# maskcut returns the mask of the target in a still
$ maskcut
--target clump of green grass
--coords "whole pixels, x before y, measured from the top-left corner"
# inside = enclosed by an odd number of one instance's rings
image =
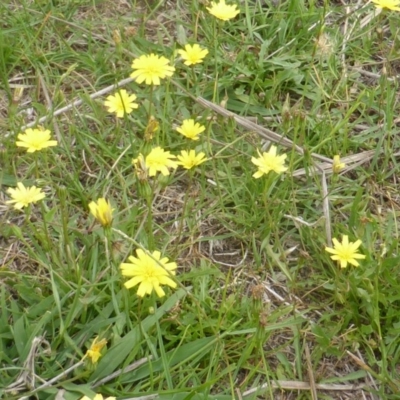
[[[225,11],[230,18],[224,22],[215,17],[213,5],[177,1],[175,10],[162,4],[116,3],[112,10],[107,2],[10,2],[0,5],[0,56],[2,136],[0,181],[3,187],[1,212],[1,322],[0,326],[1,394],[4,398],[71,399],[92,398],[156,396],[167,399],[277,398],[279,390],[294,398],[336,398],[345,390],[349,399],[364,396],[395,399],[399,390],[398,277],[397,119],[396,44],[398,14],[369,5],[348,10],[334,4],[288,0],[277,3],[245,1]]]

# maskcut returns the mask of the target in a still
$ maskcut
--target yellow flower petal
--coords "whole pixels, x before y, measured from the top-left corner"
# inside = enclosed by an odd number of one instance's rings
[[[348,263],[354,266],[359,266],[357,259],[365,259],[365,255],[356,252],[362,243],[360,239],[355,242],[349,242],[348,235],[343,235],[343,238],[341,243],[335,238],[331,241],[333,241],[334,248],[325,247],[325,251],[332,254],[331,259],[340,263],[340,268],[346,268]]]
[[[398,0],[372,0],[372,1],[377,8],[386,8],[390,10],[399,11],[400,11],[400,1]]]
[[[333,173],[338,173],[343,169],[344,169],[346,165],[344,165],[346,164],[341,162],[340,157],[339,155],[335,155],[333,159],[333,162],[332,167]]]
[[[6,204],[14,204],[14,209],[21,209],[28,206],[32,203],[35,203],[45,198],[45,194],[41,190],[41,189],[34,186],[30,187],[25,187],[23,183],[19,182],[17,184],[17,188],[14,189],[10,187],[7,191],[13,200],[6,201]]]
[[[263,175],[273,171],[279,174],[286,171],[287,167],[285,166],[284,162],[287,156],[286,154],[281,155],[277,155],[277,147],[272,145],[269,151],[262,154],[258,151],[259,156],[258,158],[252,157],[251,159],[252,163],[258,167],[258,171],[252,175],[257,179]]]
[[[174,158],[177,158],[168,151],[164,151],[161,147],[157,147],[152,149],[150,153],[145,157],[145,164],[149,172],[149,176],[155,176],[158,171],[165,176],[169,175],[169,168],[173,169],[177,168],[177,163]]]
[[[204,58],[208,53],[208,49],[203,49],[197,44],[192,45],[188,44],[186,45],[185,46],[185,50],[178,50],[178,53],[182,56],[185,65],[189,66],[197,64],[202,63]]]
[[[18,141],[16,143],[17,146],[26,148],[28,153],[32,153],[43,149],[48,147],[57,146],[57,140],[51,140],[51,133],[49,130],[37,129],[32,129],[30,128],[25,130],[24,134],[20,133],[17,137]]]
[[[234,18],[238,15],[240,11],[238,10],[236,5],[227,5],[224,0],[220,0],[220,2],[219,3],[213,2],[211,3],[211,7],[206,7],[210,14],[221,20],[226,21]]]
[[[181,155],[177,156],[178,160],[177,164],[182,166],[186,169],[190,169],[201,164],[207,160],[206,156],[205,158],[205,153],[201,152],[197,154],[196,155],[195,150],[190,150],[189,152],[187,151],[181,151]]]
[[[108,340],[104,339],[98,341],[98,337],[96,337],[89,348],[86,353],[86,356],[90,358],[93,364],[97,363],[98,359],[102,356],[101,351],[106,345]]]
[[[89,207],[90,211],[94,217],[98,220],[103,227],[107,227],[111,226],[112,222],[112,213],[114,209],[111,208],[111,204],[105,199],[103,198],[99,198],[97,202],[97,203],[93,201],[89,204]]]
[[[177,131],[187,138],[194,140],[199,140],[199,135],[205,130],[204,126],[197,123],[192,119],[185,119],[180,127],[176,128]]]
[[[137,97],[133,94],[129,95],[126,90],[122,89],[114,95],[108,96],[104,104],[108,109],[109,112],[116,114],[117,118],[123,118],[125,114],[130,114],[133,110],[138,108],[138,104],[134,102]]]
[[[165,285],[174,288],[178,285],[171,278],[175,273],[177,266],[174,262],[168,262],[168,258],[165,257],[161,259],[161,253],[158,251],[154,251],[150,256],[140,249],[136,250],[137,257],[132,256],[128,257],[129,263],[122,263],[120,267],[123,276],[133,277],[123,284],[128,289],[137,285],[139,285],[137,295],[140,297],[151,294],[154,290],[159,297],[165,296],[165,292],[160,285]]]
[[[161,56],[161,57],[154,54],[148,55],[143,55],[132,62],[132,67],[133,71],[130,76],[138,82],[139,84],[144,82],[148,85],[160,85],[160,79],[172,76],[175,69],[173,66],[169,65],[169,60]]]

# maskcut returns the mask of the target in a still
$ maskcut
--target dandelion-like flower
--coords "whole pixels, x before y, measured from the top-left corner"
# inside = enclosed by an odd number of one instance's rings
[[[365,259],[365,255],[359,254],[357,250],[361,244],[361,240],[357,240],[356,242],[349,242],[348,235],[343,235],[342,244],[335,238],[333,240],[334,248],[325,247],[325,251],[326,251],[332,254],[331,259],[339,262],[341,267],[342,268],[346,268],[348,263],[354,266],[360,266],[356,259]]]
[[[192,119],[185,119],[180,127],[176,128],[177,131],[187,138],[194,140],[199,140],[199,135],[205,130],[204,126],[197,123]]]
[[[185,61],[184,62],[185,65],[189,66],[194,65],[200,63],[202,63],[204,58],[208,53],[208,49],[203,49],[197,44],[192,45],[188,44],[186,45],[185,46],[185,50],[178,50],[178,52],[182,57]]]
[[[154,54],[144,55],[134,60],[131,67],[135,70],[129,76],[136,80],[139,84],[143,82],[148,85],[154,84],[155,85],[160,85],[160,79],[172,76],[175,69],[173,66],[169,65],[169,60],[161,55],[161,57]]]
[[[190,169],[194,167],[199,165],[204,162],[208,160],[205,157],[205,153],[203,152],[196,154],[195,150],[190,150],[189,152],[184,150],[183,150],[180,155],[177,156],[178,160],[177,164],[182,166],[182,167],[186,169]]]
[[[104,399],[102,395],[101,394],[97,394],[92,398],[91,398],[87,396],[83,396],[80,400],[116,400],[116,397],[108,397]]]
[[[107,97],[104,103],[110,113],[115,113],[118,118],[123,118],[125,114],[130,114],[133,110],[138,108],[138,104],[134,102],[136,100],[137,96],[134,94],[129,95],[125,89],[120,89],[115,95],[111,95]]]
[[[89,207],[90,211],[94,217],[98,220],[103,227],[107,227],[111,226],[112,220],[112,213],[114,209],[111,208],[111,204],[105,199],[103,198],[99,198],[97,202],[93,201],[89,203]]]
[[[28,206],[32,203],[35,203],[45,198],[45,194],[41,190],[41,189],[34,186],[30,187],[25,187],[23,183],[19,182],[17,184],[17,188],[13,189],[14,188],[10,188],[6,191],[8,192],[12,199],[5,202],[8,204],[14,204],[14,209],[21,209]]]
[[[166,294],[160,285],[166,285],[175,288],[177,285],[171,277],[171,275],[175,275],[175,271],[177,267],[176,262],[169,262],[168,257],[161,258],[161,253],[158,251],[154,251],[151,256],[147,254],[141,249],[136,250],[137,257],[131,256],[128,258],[131,263],[122,263],[120,267],[124,276],[133,277],[123,284],[128,289],[140,284],[137,293],[138,297],[143,297],[147,294],[151,294],[153,289],[159,297],[163,297]]]
[[[343,169],[346,167],[345,163],[342,163],[339,155],[335,155],[333,159],[333,162],[332,167],[333,173],[338,173]]]
[[[287,156],[286,154],[281,155],[277,155],[277,150],[276,146],[272,145],[268,152],[265,152],[261,155],[257,149],[259,156],[258,158],[252,157],[251,161],[258,167],[258,171],[252,175],[255,179],[259,178],[265,174],[268,174],[271,170],[279,174],[287,170],[287,167],[285,167],[284,162]]]
[[[150,153],[145,157],[145,164],[148,171],[149,176],[155,176],[158,171],[163,175],[166,176],[170,174],[169,169],[170,168],[174,169],[177,168],[177,162],[175,161],[176,157],[169,152],[164,150],[159,146],[152,149]]]
[[[22,133],[18,134],[16,144],[18,147],[22,147],[26,148],[28,153],[32,153],[43,149],[48,147],[57,146],[57,140],[51,140],[51,134],[50,130],[36,129],[27,128],[23,134]]]
[[[106,346],[107,342],[106,338],[99,341],[98,342],[98,337],[96,337],[90,347],[87,351],[86,353],[86,357],[90,358],[90,359],[93,364],[97,363],[97,362],[102,355],[101,353],[102,349]]]
[[[240,10],[238,10],[236,5],[227,5],[224,0],[220,0],[220,2],[219,3],[213,2],[211,3],[211,7],[206,7],[210,14],[221,20],[226,21],[234,18],[239,14]]]
[[[377,8],[382,8],[380,9],[386,8],[390,10],[399,11],[400,11],[400,1],[398,0],[372,0],[372,1]]]

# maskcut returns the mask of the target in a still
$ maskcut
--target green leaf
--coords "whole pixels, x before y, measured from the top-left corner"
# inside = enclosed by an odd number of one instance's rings
[[[193,341],[180,347],[178,350],[175,349],[168,352],[167,357],[169,360],[169,368],[180,363],[185,363],[196,357],[199,360],[205,356],[212,347],[212,345],[220,338],[214,337],[208,337]],[[132,373],[121,379],[122,383],[139,381],[150,376],[151,373],[163,371],[163,367],[162,358],[151,362],[142,366]]]
[[[105,355],[100,361],[95,372],[92,375],[89,380],[91,382],[98,380],[108,375],[109,375],[117,369],[122,367],[124,361],[142,338],[141,331],[147,332],[152,327],[156,324],[156,321],[161,319],[165,313],[171,309],[178,301],[186,295],[186,290],[180,289],[166,300],[164,304],[158,308],[154,315],[150,315],[142,322],[141,326],[138,326],[125,336],[117,343],[113,347],[109,349]]]

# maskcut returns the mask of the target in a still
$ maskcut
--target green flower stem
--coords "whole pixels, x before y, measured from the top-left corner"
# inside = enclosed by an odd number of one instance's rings
[[[32,205],[28,205],[24,210],[25,216],[25,221],[26,223],[30,223],[31,206]]]
[[[277,181],[279,178],[275,173],[271,172],[270,171],[267,176],[264,183],[263,196],[262,195],[265,208],[267,211],[270,207],[270,203],[269,205],[268,201]]]
[[[40,202],[40,207],[42,216],[43,228],[47,243],[47,249],[51,250],[51,246],[52,242],[51,237],[49,233],[46,218],[46,212],[45,207],[43,201]]]
[[[68,248],[70,244],[68,230],[68,226],[69,214],[66,203],[67,189],[65,186],[61,186],[57,188],[57,194],[60,201],[60,207],[61,219],[63,235],[63,242],[64,250],[68,255]]]
[[[193,67],[189,67],[190,71],[189,74],[191,77],[191,82],[192,82],[191,86],[194,88],[198,87],[197,86],[197,75],[194,70],[194,65]],[[187,88],[188,90],[192,90],[191,89],[188,85]],[[188,82],[189,84],[189,79]]]
[[[148,246],[148,250],[151,252],[155,250],[155,244],[153,232],[153,214],[152,209],[156,180],[155,181],[154,179],[153,184],[150,188],[152,190],[147,190],[145,194],[148,212],[147,215],[147,230]]]
[[[219,65],[217,54],[218,54],[218,39],[220,32],[221,25],[218,21],[214,20],[213,23],[213,41],[214,53],[214,57],[215,71],[218,71]]]
[[[60,206],[59,208],[60,212],[60,216],[62,231],[62,237],[61,244],[63,247],[63,251],[66,256],[69,264],[70,270],[75,272],[77,281],[79,282],[81,278],[81,272],[79,264],[76,263],[76,258],[74,253],[75,247],[73,243],[71,243],[70,236],[68,224],[70,217],[67,202],[67,188],[64,186],[59,186],[56,190],[59,201]]]
[[[39,179],[40,174],[39,174],[38,157],[38,155],[36,151],[34,154],[33,152],[34,160],[35,175],[35,179]]]
[[[160,353],[160,357],[162,362],[168,389],[173,391],[174,387],[174,383],[173,385],[171,374],[167,371],[170,371],[170,366],[163,342],[163,335],[158,318],[156,321],[157,332],[158,344],[158,348]],[[157,308],[156,301],[154,301],[154,309],[156,312]]]
[[[113,257],[112,244],[112,230],[108,227],[104,227],[104,245],[106,256],[107,265],[107,269],[112,277],[110,281],[110,288],[112,301],[115,313],[119,316],[120,312],[119,302],[117,298],[117,294],[115,289],[113,276],[118,273],[115,268],[112,267],[112,265],[115,265]]]
[[[108,268],[112,271],[112,265],[115,265],[114,254],[112,246],[112,230],[108,227],[104,227],[104,238],[105,250]]]
[[[152,115],[153,97],[154,87],[153,82],[150,87],[149,100],[148,118],[148,124],[150,123]]]
[[[184,203],[182,208],[182,212],[181,217],[179,223],[178,231],[176,239],[175,253],[177,252],[178,244],[179,244],[183,228],[183,225],[185,217],[187,210],[187,205],[190,191],[192,186],[194,173],[194,169],[188,171],[189,175],[189,182],[185,192]]]
[[[117,144],[120,142],[121,137],[123,133],[123,130],[121,129],[121,125],[119,120],[120,119],[115,116],[115,139],[114,143]],[[133,134],[131,129],[128,129],[129,135],[130,135],[131,143],[133,142]],[[124,118],[127,119],[126,114],[125,112]]]

